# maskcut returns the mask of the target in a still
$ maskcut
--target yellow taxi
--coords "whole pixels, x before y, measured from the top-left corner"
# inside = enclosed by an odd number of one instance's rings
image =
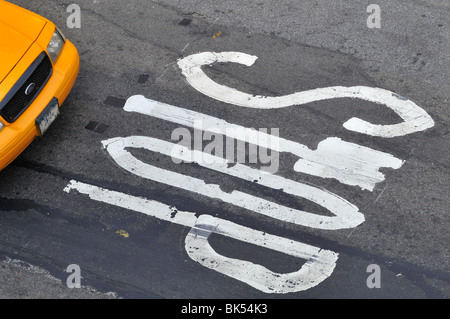
[[[72,88],[78,75],[79,69],[79,56],[76,48],[61,32],[52,22],[41,16],[6,1],[0,0],[0,171],[13,161],[35,138],[44,134],[52,122],[58,117],[61,105],[65,100]]]

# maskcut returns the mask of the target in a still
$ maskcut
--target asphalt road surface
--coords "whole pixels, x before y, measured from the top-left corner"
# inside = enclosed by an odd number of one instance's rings
[[[60,114],[44,137],[38,139],[0,175],[0,298],[25,298],[304,299],[315,298],[450,298],[449,206],[450,160],[449,112],[450,72],[450,6],[448,1],[403,0],[399,1],[375,1],[381,11],[367,11],[370,1],[286,1],[76,0],[81,15],[75,17],[65,1],[10,1],[53,20],[79,50],[81,66],[79,77]],[[267,135],[278,149],[257,148],[257,161],[252,161],[249,143],[244,158],[215,166],[205,158],[179,163],[171,156],[175,146],[192,141],[197,155],[224,149],[227,159],[242,153],[242,149],[225,147],[227,141],[240,140],[236,128],[250,128]],[[222,135],[207,138],[196,125],[218,128]],[[66,23],[80,17],[80,29]],[[195,155],[185,148],[183,155]]]

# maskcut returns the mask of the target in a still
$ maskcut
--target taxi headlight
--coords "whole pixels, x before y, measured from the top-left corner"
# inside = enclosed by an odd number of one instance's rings
[[[48,45],[47,50],[48,53],[53,63],[55,63],[60,54],[65,43],[65,39],[63,35],[60,30],[57,27]]]

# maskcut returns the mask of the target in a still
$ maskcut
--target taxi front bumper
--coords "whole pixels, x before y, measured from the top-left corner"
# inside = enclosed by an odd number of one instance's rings
[[[66,99],[74,84],[78,75],[80,65],[78,52],[76,48],[70,41],[66,40],[64,47],[53,67],[53,73],[43,89],[23,114],[13,123],[4,126],[0,131],[0,170],[2,170],[8,165],[30,145],[36,137],[40,136],[40,132],[36,124],[36,120],[47,106],[56,98],[60,107]]]

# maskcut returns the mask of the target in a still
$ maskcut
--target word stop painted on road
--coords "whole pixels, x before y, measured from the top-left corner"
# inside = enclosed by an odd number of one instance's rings
[[[191,149],[182,143],[176,144],[145,136],[115,137],[102,142],[104,148],[118,165],[135,175],[227,203],[277,220],[307,227],[330,230],[353,228],[364,222],[364,216],[357,207],[343,198],[324,189],[287,179],[270,172],[257,169],[200,151]],[[78,191],[94,200],[121,207],[163,220],[191,228],[185,240],[185,249],[190,258],[208,268],[238,280],[266,293],[288,293],[306,290],[316,286],[332,274],[338,258],[338,253],[253,229],[209,215],[196,216],[194,212],[184,212],[157,201],[102,188],[72,180],[66,188],[65,192]],[[300,157],[293,167],[294,171],[324,178],[333,178],[344,184],[372,191],[376,184],[385,180],[380,168],[399,169],[404,162],[390,154],[344,141],[337,137],[330,137],[320,142],[317,150],[312,150],[304,145],[274,135],[226,122],[222,119],[148,99],[140,95],[129,97],[123,110],[165,120],[202,131],[220,134],[278,152],[287,152]],[[414,103],[387,90],[360,86],[350,87],[331,87],[301,92],[279,97],[254,96],[216,83],[201,70],[201,66],[217,62],[233,62],[250,66],[256,61],[256,57],[241,52],[226,52],[220,53],[204,52],[181,59],[177,62],[189,84],[202,93],[215,99],[234,105],[252,108],[267,109],[301,105],[315,101],[346,97],[357,98],[385,105],[395,111],[404,121],[393,125],[376,125],[354,117],[344,123],[344,127],[353,131],[374,136],[390,138],[421,131],[433,126],[434,122],[426,112]],[[201,179],[159,168],[139,160],[127,150],[132,148],[144,149],[171,157],[176,162],[198,163],[200,167],[242,179],[246,182],[255,182],[264,187],[308,200],[325,208],[331,216],[298,210],[239,191],[225,192],[220,189],[220,185],[207,183]],[[247,261],[226,257],[219,254],[209,245],[208,238],[214,233],[306,260],[298,271],[284,274],[275,273],[260,265]]]

